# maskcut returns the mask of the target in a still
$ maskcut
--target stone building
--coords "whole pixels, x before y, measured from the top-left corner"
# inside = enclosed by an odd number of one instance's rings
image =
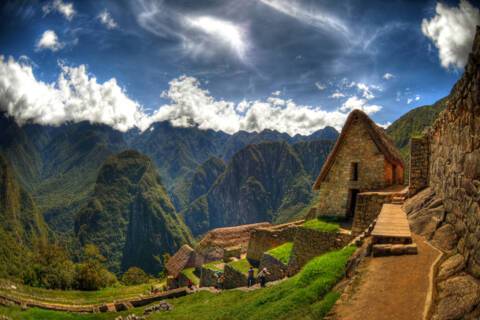
[[[323,166],[321,171],[314,185],[314,190],[318,190],[320,201],[317,206],[316,211],[317,215],[346,217],[352,218],[355,211],[357,196],[361,192],[384,189],[391,186],[403,184],[404,174],[404,166],[401,156],[391,140],[387,136],[384,130],[376,125],[365,113],[359,110],[354,110],[350,114],[334,147]]]

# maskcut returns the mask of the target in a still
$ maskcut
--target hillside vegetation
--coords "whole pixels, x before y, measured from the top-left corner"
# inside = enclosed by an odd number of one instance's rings
[[[243,320],[250,319],[275,320],[279,319],[306,320],[320,319],[328,312],[339,296],[337,292],[331,291],[334,286],[345,274],[345,270],[348,259],[355,250],[355,247],[346,247],[339,250],[330,252],[313,259],[296,275],[276,285],[263,289],[251,291],[229,290],[216,294],[204,291],[168,301],[174,305],[173,311],[153,314],[149,319],[189,320],[193,319],[202,320]],[[15,319],[42,319],[46,320],[59,319],[111,319],[116,316],[134,313],[138,315],[143,313],[143,308],[133,309],[126,312],[112,314],[110,313],[92,315],[57,312],[33,308],[21,312],[19,307],[0,307],[0,312]]]
[[[409,144],[410,138],[421,135],[423,131],[433,123],[438,116],[439,113],[445,109],[448,97],[442,99],[431,105],[422,106],[411,110],[392,123],[387,129],[387,133],[392,139],[406,161],[409,159]]]
[[[163,186],[153,163],[149,158],[135,151],[125,151],[117,155],[110,157],[101,168],[97,180],[94,192],[87,205],[80,210],[75,220],[75,231],[82,245],[92,243],[98,246],[103,254],[107,259],[107,266],[114,272],[122,272],[134,265],[154,275],[163,269],[162,254],[166,252],[172,254],[182,245],[186,243],[192,244],[192,239],[188,230],[177,214],[173,205]]]

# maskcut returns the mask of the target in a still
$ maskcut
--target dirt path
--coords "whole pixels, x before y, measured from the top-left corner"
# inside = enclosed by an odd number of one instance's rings
[[[426,243],[422,237],[413,234],[414,240],[418,247],[418,254],[375,258],[367,258],[360,268],[359,282],[353,285],[353,292],[347,301],[340,301],[333,310],[336,319],[349,320],[382,320],[386,319],[395,320],[422,320],[430,289],[430,274],[432,267],[441,253],[436,249]]]

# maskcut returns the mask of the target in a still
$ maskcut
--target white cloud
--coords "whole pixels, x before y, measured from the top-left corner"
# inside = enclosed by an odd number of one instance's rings
[[[245,63],[249,44],[246,29],[240,25],[236,24],[232,21],[225,20],[212,16],[194,16],[185,14],[166,5],[162,1],[148,0],[136,0],[136,4],[135,8],[137,21],[141,27],[159,37],[178,40],[180,44],[178,50],[183,54],[196,58],[212,59],[225,53],[232,54]]]
[[[362,92],[362,96],[366,99],[370,100],[374,98],[375,98],[375,96],[372,92],[372,90],[376,90],[379,91],[380,89],[379,87],[374,85],[370,85],[370,86],[364,83],[356,83],[355,85],[358,89],[358,90]]]
[[[259,1],[275,10],[298,20],[304,23],[320,29],[324,29],[336,31],[349,36],[350,32],[346,24],[337,17],[322,10],[312,10],[312,8],[306,8],[298,3],[297,1],[279,0],[259,0]]]
[[[231,22],[213,17],[205,16],[201,16],[199,17],[187,17],[186,21],[192,28],[199,30],[227,46],[241,58],[244,58],[247,48],[247,44],[244,38],[243,30]]]
[[[56,34],[53,30],[46,30],[42,35],[36,44],[36,50],[39,50],[48,49],[55,52],[59,50],[64,47],[64,44],[60,42]]]
[[[63,0],[55,0],[45,4],[42,8],[42,9],[45,15],[48,14],[53,11],[56,11],[62,14],[67,20],[71,20],[76,13],[72,3],[65,3],[61,1]]]
[[[145,117],[138,103],[131,100],[117,84],[114,78],[102,83],[98,83],[96,78],[87,76],[86,67],[82,65],[76,68],[61,66],[62,70],[56,83],[48,84],[36,79],[30,65],[19,63],[10,57],[7,61],[3,56],[0,56],[0,109],[15,117],[16,121],[21,124],[30,121],[41,124],[57,125],[70,121],[76,122],[86,120],[92,122],[106,124],[120,130],[126,130],[135,126],[146,127]]]
[[[376,124],[384,129],[386,129],[393,123],[389,121],[387,122],[382,124],[376,123]]]
[[[280,96],[281,95],[281,91],[278,90],[273,92],[270,94],[273,96]]]
[[[345,94],[338,91],[334,92],[330,97],[330,98],[337,99],[344,98],[345,96]]]
[[[117,23],[116,22],[111,16],[109,12],[105,9],[105,10],[101,12],[98,16],[98,18],[102,24],[106,26],[107,29],[113,29],[117,27]]]
[[[476,29],[476,25],[480,24],[480,13],[479,9],[474,7],[466,0],[461,0],[458,7],[449,7],[448,5],[438,2],[436,6],[436,14],[431,20],[423,19],[421,27],[423,34],[433,41],[434,45],[438,48],[441,65],[445,68],[453,67],[462,68],[466,65],[467,59],[472,47],[473,40]]]
[[[407,104],[411,104],[413,102],[418,101],[422,98],[418,95],[415,95],[417,96],[411,98],[407,98]]]
[[[326,86],[323,84],[319,82],[315,82],[315,86],[316,86],[318,90],[322,91],[326,89]]]
[[[390,80],[394,78],[395,76],[392,74],[387,72],[387,74],[386,72],[383,76],[383,79],[388,80]]]
[[[21,124],[31,121],[40,124],[59,125],[66,122],[87,121],[106,124],[123,131],[136,127],[145,131],[153,121],[169,121],[175,126],[191,126],[195,124],[202,129],[213,129],[233,133],[240,130],[257,131],[272,129],[291,134],[309,134],[326,126],[332,126],[338,129],[342,127],[349,111],[359,109],[371,114],[380,110],[381,106],[368,104],[368,99],[355,97],[349,98],[338,110],[326,111],[317,106],[300,105],[289,99],[283,99],[275,95],[264,100],[244,101],[237,103],[213,98],[208,91],[201,88],[198,80],[192,77],[183,76],[171,81],[168,90],[161,95],[170,102],[161,106],[152,115],[148,115],[140,104],[128,97],[127,93],[117,83],[115,77],[101,84],[95,77],[88,74],[85,66],[73,67],[60,65],[61,72],[56,82],[49,84],[35,79],[31,65],[17,61],[12,58],[6,59],[2,56],[0,60],[0,109],[15,117],[16,121]]]
[[[368,114],[372,114],[377,112],[381,110],[382,108],[381,106],[377,105],[372,105],[368,104],[368,99],[364,98],[360,98],[356,96],[354,96],[349,98],[344,102],[340,108],[340,111],[345,112],[349,112],[356,109],[361,110]]]

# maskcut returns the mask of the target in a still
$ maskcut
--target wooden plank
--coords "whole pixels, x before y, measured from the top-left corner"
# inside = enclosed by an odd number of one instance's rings
[[[407,218],[406,213],[402,210],[401,205],[395,204],[384,204],[378,217],[377,222],[374,228],[371,233],[373,237],[382,238],[411,238],[411,233],[409,225]]]

